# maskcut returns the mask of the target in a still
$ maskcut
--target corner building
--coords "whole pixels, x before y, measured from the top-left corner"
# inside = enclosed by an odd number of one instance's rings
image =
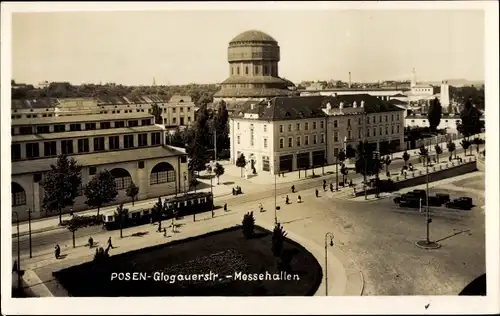
[[[44,193],[41,183],[46,172],[50,170],[50,165],[55,163],[58,155],[63,154],[73,158],[81,165],[82,185],[73,207],[74,211],[89,209],[85,204],[86,198],[83,194],[83,188],[97,173],[107,168],[115,178],[118,194],[113,204],[131,201],[126,195],[126,190],[132,181],[139,187],[138,200],[174,194],[181,191],[188,179],[187,156],[165,145],[162,128],[153,124],[154,118],[152,114],[134,112],[106,115],[101,114],[62,116],[47,118],[12,119],[11,131],[12,135],[11,152],[12,168],[11,172],[12,210],[18,212],[20,221],[28,218],[28,209],[32,210],[32,218],[39,218],[54,215],[41,209]],[[70,212],[68,207],[64,212]]]
[[[383,152],[388,149],[397,150],[404,145],[404,110],[388,102],[367,94],[354,95],[326,96],[292,97],[278,97],[255,104],[251,104],[234,112],[230,119],[230,147],[231,161],[234,165],[238,156],[244,154],[248,161],[253,160],[257,171],[274,173],[292,171],[336,163],[336,154],[349,145],[355,150],[360,141],[366,140],[373,149]]]

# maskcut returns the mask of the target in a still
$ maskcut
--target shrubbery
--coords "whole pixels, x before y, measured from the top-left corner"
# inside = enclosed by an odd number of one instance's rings
[[[253,215],[253,211],[245,214],[242,221],[242,225],[243,235],[248,239],[252,237],[254,233],[255,225],[255,219]]]
[[[87,227],[101,225],[103,224],[103,217],[102,215],[96,216],[98,215],[86,215],[82,216],[75,216],[71,219],[65,220],[62,221],[60,225],[65,227],[71,224],[71,223],[81,228],[82,227]]]

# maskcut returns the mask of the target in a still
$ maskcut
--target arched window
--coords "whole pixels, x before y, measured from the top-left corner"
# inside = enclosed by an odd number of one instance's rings
[[[150,185],[160,184],[165,183],[171,182],[175,182],[175,171],[171,164],[165,162],[161,162],[154,167],[151,172],[150,179]]]
[[[132,179],[128,171],[122,168],[116,168],[112,170],[111,169],[111,173],[115,179],[116,189],[118,190],[122,190],[127,189],[130,185],[132,181]]]
[[[26,194],[24,189],[18,184],[12,181],[11,186],[12,202],[12,206],[17,206],[26,205]]]
[[[248,75],[249,74],[249,70],[247,65],[245,68],[245,74]]]

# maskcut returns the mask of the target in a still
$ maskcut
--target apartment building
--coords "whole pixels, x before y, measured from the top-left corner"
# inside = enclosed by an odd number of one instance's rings
[[[32,219],[53,215],[45,212],[41,207],[44,194],[41,184],[45,173],[50,170],[50,165],[55,163],[58,155],[63,154],[74,158],[82,167],[82,186],[73,208],[76,211],[86,209],[83,187],[99,172],[106,169],[112,173],[119,193],[114,204],[131,200],[126,195],[126,190],[132,181],[140,188],[138,199],[152,198],[181,192],[188,178],[187,158],[185,154],[165,145],[162,128],[155,125],[153,115],[140,112],[118,113],[108,116],[100,114],[61,116],[46,118],[25,118],[12,120],[11,132],[12,136],[11,152],[12,168],[12,210],[18,212],[20,220],[27,219],[28,209],[32,210]]]

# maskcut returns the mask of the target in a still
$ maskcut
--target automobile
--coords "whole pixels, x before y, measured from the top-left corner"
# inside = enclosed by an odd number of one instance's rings
[[[401,207],[406,207],[415,208],[419,208],[422,204],[423,206],[423,202],[420,198],[412,197],[408,197],[406,198],[402,197],[399,203],[400,208]]]
[[[405,193],[400,196],[393,199],[394,203],[398,204],[401,200],[409,198],[414,198],[418,200],[421,199],[423,200],[423,204],[424,202],[425,204],[426,194],[425,190],[415,190]]]
[[[471,210],[473,206],[473,203],[472,198],[466,197],[460,197],[458,198],[448,202],[445,204],[447,208],[450,208],[464,210]]]
[[[450,196],[449,194],[442,193],[438,193],[435,195],[441,202],[441,204],[444,204],[450,201],[451,201]]]

